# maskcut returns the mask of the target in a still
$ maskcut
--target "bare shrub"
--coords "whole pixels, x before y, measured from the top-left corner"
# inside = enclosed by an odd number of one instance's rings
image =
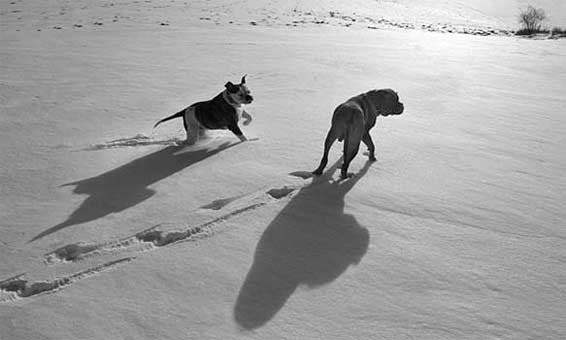
[[[530,5],[526,9],[521,11],[518,17],[519,22],[523,28],[517,32],[521,32],[524,34],[531,34],[543,31],[542,30],[542,22],[547,18],[546,14],[543,9],[534,7]]]

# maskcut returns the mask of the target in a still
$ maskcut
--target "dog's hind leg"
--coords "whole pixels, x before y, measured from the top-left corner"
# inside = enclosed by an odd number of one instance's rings
[[[325,140],[323,155],[319,166],[316,170],[312,171],[314,175],[321,175],[328,162],[328,154],[331,147],[334,142],[338,137],[339,133],[335,127],[331,127],[329,131]]]
[[[196,143],[199,139],[199,135],[200,125],[195,116],[194,108],[189,108],[186,112],[184,117],[184,124],[186,132],[186,137],[185,144],[192,145]]]
[[[355,122],[349,126],[347,130],[344,142],[344,161],[341,170],[341,175],[342,179],[350,177],[353,174],[349,174],[347,170],[351,162],[357,154],[359,149],[359,146],[363,136],[363,122]]]

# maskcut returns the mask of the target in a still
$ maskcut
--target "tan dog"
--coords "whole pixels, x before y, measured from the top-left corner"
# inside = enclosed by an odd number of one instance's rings
[[[332,124],[325,141],[323,156],[319,166],[313,173],[315,175],[321,175],[328,162],[328,154],[331,147],[335,140],[344,141],[343,162],[341,170],[342,179],[351,176],[347,171],[350,163],[356,155],[361,141],[368,147],[369,155],[369,160],[375,161],[375,146],[368,131],[375,125],[377,116],[400,115],[404,109],[404,105],[400,102],[397,93],[390,89],[381,89],[379,90],[372,90],[349,99],[337,107],[333,113]]]

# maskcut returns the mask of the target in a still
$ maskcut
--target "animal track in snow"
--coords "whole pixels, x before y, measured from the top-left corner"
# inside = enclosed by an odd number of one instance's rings
[[[214,200],[214,201],[201,207],[201,209],[219,210],[223,208],[223,207],[240,198],[244,196],[245,195],[239,195],[237,196]]]
[[[275,188],[268,191],[267,194],[276,199],[280,199],[287,196],[294,191],[295,191],[295,188],[290,188],[286,186],[282,187],[284,188]]]
[[[289,174],[290,175],[296,177],[298,177],[303,179],[307,179],[313,177],[313,176],[312,172],[306,171],[296,171]]]
[[[63,262],[74,262],[91,256],[117,252],[130,251],[142,251],[148,248],[148,245],[140,242],[138,235],[142,235],[159,226],[160,225],[156,225],[131,236],[117,240],[103,243],[75,243],[64,246],[44,255],[44,260],[47,265],[55,264]]]
[[[30,283],[29,281],[21,278],[24,274],[21,274],[10,279],[0,282],[0,303],[12,302],[20,298],[26,298],[41,294],[53,292],[57,291],[78,281],[110,269],[120,264],[132,261],[136,257],[128,257],[112,261],[60,278],[50,281],[38,281]]]
[[[162,140],[156,140],[150,137],[146,136],[142,134],[138,134],[134,136],[127,138],[122,138],[110,141],[104,143],[91,145],[83,150],[90,151],[94,151],[108,149],[112,148],[127,147],[143,146],[152,145],[157,145],[174,146],[182,144],[183,140],[177,138]]]

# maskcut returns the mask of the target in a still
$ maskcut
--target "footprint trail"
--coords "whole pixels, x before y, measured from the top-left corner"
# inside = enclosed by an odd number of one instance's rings
[[[227,210],[227,212],[201,224],[190,226],[176,230],[160,230],[161,224],[156,225],[138,232],[130,236],[99,243],[90,243],[80,242],[69,244],[49,252],[43,256],[44,264],[48,266],[59,264],[71,263],[97,256],[102,258],[119,255],[123,253],[141,253],[184,242],[203,240],[223,231],[225,223],[243,214],[292,196],[294,192],[307,186],[306,180],[305,183],[293,184],[287,184],[267,190],[262,189],[249,193],[226,198],[219,198],[201,207],[200,209],[218,211]],[[130,256],[106,262],[96,266],[49,281],[36,281],[32,282],[23,278],[26,273],[20,274],[0,282],[0,303],[8,303],[46,293],[52,293],[79,281],[110,269],[120,264],[128,263],[137,257]],[[306,179],[311,177],[310,173],[300,171],[290,174],[291,176]]]
[[[30,283],[29,281],[21,278],[23,274],[17,276],[7,280],[0,282],[0,303],[12,302],[17,300],[20,298],[27,298],[41,294],[55,292],[76,282],[110,269],[120,264],[132,261],[136,257],[128,257],[108,262],[95,267],[91,268],[60,278],[50,281],[38,281]]]

